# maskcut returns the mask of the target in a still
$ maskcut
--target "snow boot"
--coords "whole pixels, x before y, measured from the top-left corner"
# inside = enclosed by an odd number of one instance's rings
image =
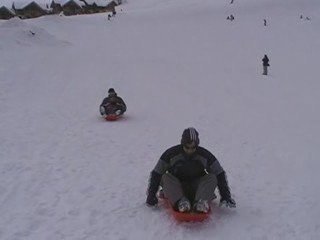
[[[186,197],[182,197],[179,201],[177,205],[178,211],[181,212],[189,212],[191,210],[191,206],[190,202]]]
[[[194,210],[197,212],[204,213],[208,213],[210,208],[209,204],[207,200],[203,200],[201,199],[197,201],[194,205]]]

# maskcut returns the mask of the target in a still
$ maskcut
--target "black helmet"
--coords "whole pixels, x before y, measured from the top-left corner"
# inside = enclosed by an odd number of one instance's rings
[[[188,143],[194,142],[196,145],[197,146],[198,146],[200,142],[199,138],[199,134],[195,128],[192,127],[185,129],[183,132],[181,140],[181,144],[184,145]]]
[[[110,94],[111,93],[115,93],[115,92],[114,88],[109,88],[108,93]]]

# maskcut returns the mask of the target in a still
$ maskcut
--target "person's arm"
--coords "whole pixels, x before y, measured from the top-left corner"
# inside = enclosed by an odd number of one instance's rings
[[[156,205],[158,202],[157,196],[156,195],[161,181],[162,175],[166,173],[170,166],[169,162],[170,162],[171,157],[176,154],[179,150],[179,146],[175,146],[170,148],[163,153],[152,171],[150,175],[148,188],[147,193],[147,199],[146,201],[147,205],[152,206]]]
[[[101,104],[100,106],[106,106],[108,103],[108,97],[104,98],[104,99]]]
[[[224,171],[217,175],[218,185],[218,187],[221,198],[222,199],[230,199],[231,197],[230,191],[227,180],[226,175],[226,174]]]
[[[226,174],[224,171],[223,173],[221,173],[217,176],[218,182],[218,187],[221,198],[220,199],[220,206],[222,206],[224,205],[231,208],[235,208],[236,207],[236,203],[234,199],[231,196],[230,189],[228,185]]]
[[[150,175],[148,188],[147,193],[147,199],[146,201],[147,205],[152,206],[156,205],[158,202],[157,196],[156,196],[160,183],[162,175],[153,170]]]
[[[122,98],[120,97],[118,97],[118,99],[117,104],[122,107],[121,108],[122,113],[124,113],[127,109],[126,105]]]
[[[220,202],[220,203],[224,203],[229,207],[235,207],[235,202],[231,197],[230,188],[229,188],[227,179],[226,174],[216,157],[207,150],[203,148],[201,149],[203,156],[205,156],[208,161],[208,167],[207,171],[216,175],[218,183],[217,184],[218,189],[221,197]]]
[[[152,206],[158,203],[158,198],[157,200],[156,194],[158,190],[161,180],[162,176],[167,170],[169,166],[169,165],[166,160],[166,154],[163,154],[157,163],[155,167],[150,174],[149,183],[147,193],[147,201],[146,201],[148,205]]]

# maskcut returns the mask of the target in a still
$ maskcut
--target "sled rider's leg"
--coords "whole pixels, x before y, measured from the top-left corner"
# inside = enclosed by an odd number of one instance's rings
[[[199,180],[198,187],[196,191],[195,198],[195,202],[201,199],[202,200],[207,200],[211,201],[212,200],[216,197],[214,191],[217,185],[217,179],[215,175],[213,174],[206,174],[206,175],[200,178]]]
[[[167,198],[172,206],[174,206],[178,200],[180,200],[184,195],[182,186],[180,180],[169,173],[167,173],[162,176],[162,186],[165,197]]]

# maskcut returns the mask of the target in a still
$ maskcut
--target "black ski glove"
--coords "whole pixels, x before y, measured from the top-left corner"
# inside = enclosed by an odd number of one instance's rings
[[[157,204],[158,202],[158,200],[156,196],[159,186],[161,179],[161,175],[158,173],[154,171],[152,171],[150,175],[149,184],[147,192],[147,198],[146,202],[148,206],[153,206]]]
[[[235,200],[230,197],[230,198],[225,199],[223,198],[220,199],[220,206],[225,206],[230,208],[234,208],[236,207],[236,203]]]

